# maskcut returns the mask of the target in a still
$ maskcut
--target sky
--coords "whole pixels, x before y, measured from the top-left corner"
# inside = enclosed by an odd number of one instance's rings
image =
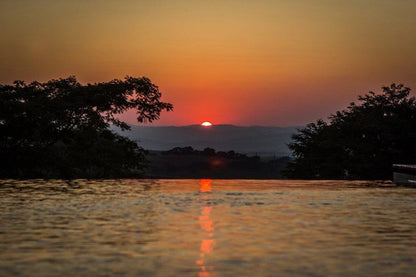
[[[209,0],[168,0],[164,1],[114,0],[0,0],[0,83],[10,83],[15,80],[42,81],[75,75],[81,83],[93,83],[131,76],[146,76],[159,86],[164,101],[174,104],[174,111],[162,114],[161,119],[151,125],[186,125],[209,121],[215,124],[282,126],[304,125],[344,108],[358,96],[371,90],[380,91],[381,86],[399,82],[416,90],[416,0],[259,0],[253,1]],[[130,123],[135,123],[134,113],[127,113],[122,118]]]

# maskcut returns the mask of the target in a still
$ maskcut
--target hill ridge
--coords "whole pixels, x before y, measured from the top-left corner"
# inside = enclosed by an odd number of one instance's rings
[[[260,153],[267,155],[287,156],[291,154],[286,144],[291,141],[291,135],[297,131],[298,126],[283,127],[273,126],[240,126],[229,124],[220,124],[209,127],[205,127],[198,125],[174,126],[152,126],[130,125],[131,130],[123,132],[112,125],[113,130],[134,140],[142,147],[149,150],[165,151],[177,147],[183,147],[190,146],[198,150],[202,150],[207,147],[213,148],[218,151],[228,151],[232,150],[243,154]]]

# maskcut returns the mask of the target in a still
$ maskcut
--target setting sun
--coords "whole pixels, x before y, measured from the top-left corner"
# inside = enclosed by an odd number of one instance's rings
[[[201,122],[201,126],[208,127],[212,126],[212,123],[211,123],[207,121],[206,121],[202,123]]]

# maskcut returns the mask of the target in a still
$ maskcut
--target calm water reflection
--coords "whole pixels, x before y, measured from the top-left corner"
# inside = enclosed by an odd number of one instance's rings
[[[34,180],[26,181],[0,180],[0,276],[109,276],[113,275],[140,276],[370,276],[414,276],[416,271],[416,190],[386,183],[327,181],[284,181],[216,180],[96,180],[52,181]]]
[[[213,222],[210,216],[213,207],[211,205],[210,201],[209,194],[212,190],[211,185],[212,180],[208,179],[202,179],[200,182],[200,192],[203,193],[201,202],[204,204],[201,208],[201,213],[199,217],[199,221],[201,228],[204,232],[203,237],[200,248],[200,259],[196,260],[196,264],[200,265],[201,269],[199,273],[199,277],[207,277],[211,276],[210,272],[214,270],[214,267],[207,265],[206,260],[206,255],[212,252],[215,243],[215,239],[213,237],[213,230],[214,232]]]

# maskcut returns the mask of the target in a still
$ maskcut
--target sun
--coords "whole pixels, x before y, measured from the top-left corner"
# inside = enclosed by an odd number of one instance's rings
[[[202,123],[201,122],[201,126],[208,127],[212,126],[212,123],[211,123],[207,121],[206,121]]]

